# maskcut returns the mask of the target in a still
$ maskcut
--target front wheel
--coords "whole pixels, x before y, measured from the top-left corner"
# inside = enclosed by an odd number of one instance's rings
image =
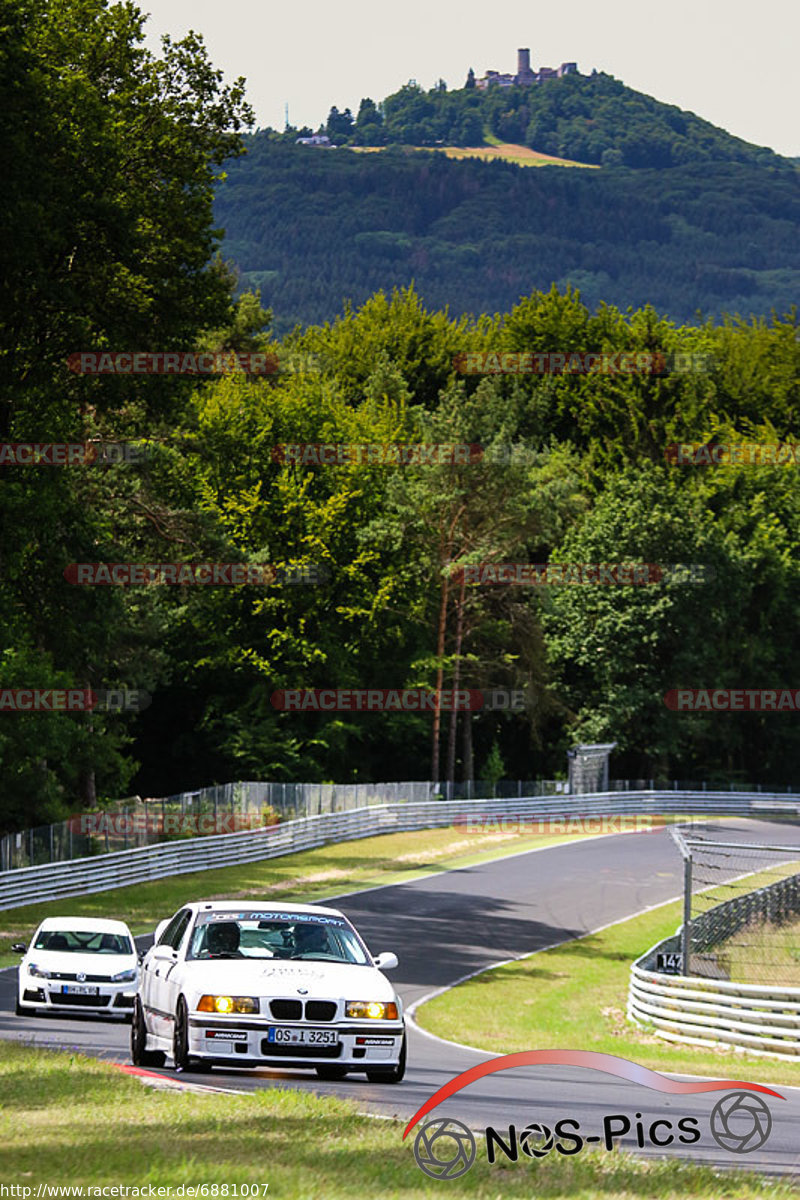
[[[147,1040],[147,1031],[140,999],[137,994],[134,1003],[134,1008],[131,1020],[131,1058],[133,1065],[143,1067],[163,1067],[167,1055],[162,1051],[146,1050]]]
[[[399,1060],[395,1066],[388,1068],[374,1068],[366,1071],[367,1079],[372,1083],[397,1084],[404,1078],[406,1063],[406,1038],[404,1034]]]
[[[205,1071],[209,1069],[209,1065],[190,1056],[188,1050],[188,1013],[185,999],[182,995],[178,1001],[174,1024],[173,1043],[173,1058],[176,1071],[183,1072],[192,1072]]]

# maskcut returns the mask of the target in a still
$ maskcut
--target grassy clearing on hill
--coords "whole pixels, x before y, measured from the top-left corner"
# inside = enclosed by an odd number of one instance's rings
[[[487,161],[499,159],[523,166],[553,166],[574,167],[593,170],[600,170],[599,165],[579,162],[535,151],[525,146],[511,143],[498,143],[489,146],[477,147],[435,147],[444,151],[447,156],[454,159],[477,157]]]
[[[312,902],[351,890],[406,881],[441,869],[463,867],[509,854],[574,840],[574,836],[517,834],[513,832],[469,832],[459,826],[391,834],[327,845],[316,849],[252,863],[182,875],[93,894],[15,908],[0,913],[0,967],[18,964],[19,956],[10,951],[12,942],[28,940],[44,917],[58,915],[110,917],[126,920],[134,934],[151,932],[159,921],[175,912],[187,900],[205,898],[260,899],[266,897]]]
[[[500,160],[527,167],[552,165],[597,170],[602,169],[596,164],[583,163],[535,151],[523,145],[502,142],[493,138],[489,145],[473,147],[443,146],[410,146],[405,148],[411,151],[443,152],[449,158],[458,160],[468,158],[479,158],[486,161]],[[347,147],[360,153],[371,153],[384,150],[386,147]]]
[[[444,1183],[426,1178],[413,1160],[412,1135],[402,1142],[403,1121],[374,1120],[358,1114],[354,1103],[301,1091],[270,1089],[238,1096],[154,1090],[111,1066],[80,1056],[0,1042],[0,1131],[3,1147],[2,1183],[35,1189],[41,1184],[68,1186],[209,1186],[205,1194],[221,1196],[223,1186],[262,1184],[257,1194],[289,1200],[409,1200],[443,1196],[487,1200],[532,1196],[558,1200],[681,1200],[690,1195],[702,1200],[747,1200],[768,1195],[783,1200],[797,1194],[787,1183],[762,1183],[755,1175],[715,1173],[712,1169],[678,1161],[642,1162],[622,1153],[585,1153],[572,1160],[559,1157],[489,1167],[480,1143],[476,1162],[466,1176]]]

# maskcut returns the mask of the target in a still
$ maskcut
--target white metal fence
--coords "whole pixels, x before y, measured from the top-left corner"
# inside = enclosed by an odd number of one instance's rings
[[[0,873],[0,911],[33,902],[101,891],[125,885],[270,858],[334,842],[368,837],[381,833],[448,826],[462,823],[522,818],[531,822],[563,822],[547,829],[568,832],[570,821],[580,821],[578,828],[586,832],[623,831],[621,823],[603,822],[603,818],[631,816],[627,829],[648,827],[673,814],[740,815],[800,814],[800,795],[690,791],[682,792],[635,791],[573,796],[521,797],[498,800],[440,800],[368,806],[343,812],[326,813],[241,832],[168,842],[85,858],[16,869]]]
[[[628,1016],[637,1023],[652,1026],[660,1037],[677,1042],[699,1045],[727,1044],[786,1058],[796,1058],[800,1053],[800,988],[735,983],[692,976],[667,975],[644,969],[636,962],[631,969]],[[681,940],[677,936],[659,944],[651,950],[678,949]]]

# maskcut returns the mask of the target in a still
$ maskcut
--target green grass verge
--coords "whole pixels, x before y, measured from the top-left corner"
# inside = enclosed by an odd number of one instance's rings
[[[800,1085],[800,1064],[753,1055],[731,1048],[710,1049],[668,1043],[626,1021],[630,964],[655,943],[673,934],[682,920],[681,903],[676,901],[588,936],[489,971],[454,988],[421,1007],[416,1014],[417,1023],[434,1034],[500,1054],[528,1049],[565,1048],[599,1051],[625,1057],[656,1070]]]
[[[185,1093],[150,1089],[107,1064],[78,1056],[0,1042],[0,1127],[3,1149],[2,1183],[35,1189],[40,1184],[68,1186],[200,1186],[226,1185],[267,1184],[266,1196],[296,1200],[413,1200],[424,1197],[541,1197],[586,1200],[682,1200],[689,1195],[704,1200],[746,1200],[767,1195],[779,1200],[797,1195],[787,1183],[763,1183],[754,1175],[715,1173],[712,1169],[678,1161],[642,1162],[615,1151],[489,1167],[482,1147],[473,1168],[460,1179],[444,1183],[426,1178],[415,1164],[410,1138],[402,1142],[404,1122],[375,1120],[359,1115],[353,1103],[302,1091],[267,1089],[240,1096]]]
[[[717,944],[702,956],[724,970],[728,978],[736,982],[792,987],[800,986],[800,919],[778,925],[755,919],[726,941]],[[782,879],[797,874],[800,861],[795,860],[746,875],[740,879],[718,884],[705,890],[696,897],[694,916],[740,895],[775,883]]]
[[[800,919],[782,924],[776,924],[765,921],[753,921],[739,931],[731,938],[715,947],[713,953],[717,962],[725,966],[731,979],[754,983],[766,982],[776,986],[800,987]]]
[[[182,875],[93,894],[15,908],[0,913],[0,967],[18,964],[20,957],[9,950],[13,941],[28,941],[42,919],[60,914],[124,919],[135,934],[151,932],[159,921],[175,912],[185,901],[202,898],[281,899],[310,902],[358,888],[386,885],[417,878],[441,869],[468,866],[509,854],[575,840],[575,836],[469,832],[459,826],[384,835],[335,844],[259,862]]]

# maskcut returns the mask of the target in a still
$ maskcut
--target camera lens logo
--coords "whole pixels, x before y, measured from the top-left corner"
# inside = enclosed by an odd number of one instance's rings
[[[548,1126],[537,1123],[531,1123],[524,1128],[520,1135],[519,1142],[524,1153],[530,1157],[539,1158],[546,1156],[553,1147],[554,1142],[553,1133]]]
[[[476,1154],[476,1143],[472,1133],[461,1121],[445,1118],[438,1118],[428,1122],[418,1131],[413,1149],[418,1166],[430,1177],[442,1180],[455,1179],[465,1174],[473,1165]]]
[[[769,1138],[772,1126],[771,1113],[765,1102],[758,1096],[749,1092],[739,1091],[728,1094],[717,1103],[712,1111],[710,1122],[712,1136],[720,1147],[734,1153],[749,1153],[760,1148]]]

